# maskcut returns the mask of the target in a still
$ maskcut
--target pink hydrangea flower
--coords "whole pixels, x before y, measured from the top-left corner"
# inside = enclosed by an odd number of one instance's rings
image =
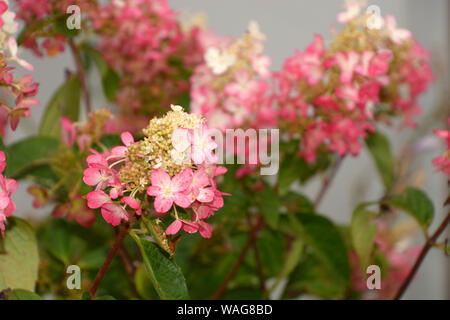
[[[385,25],[388,35],[392,41],[396,44],[400,44],[404,41],[410,38],[411,38],[411,34],[410,30],[397,28],[397,24],[394,16],[390,14],[387,14],[384,20]]]
[[[187,208],[192,203],[184,192],[191,185],[193,174],[191,168],[186,168],[171,179],[169,175],[163,169],[157,169],[151,172],[151,185],[147,190],[147,195],[156,197],[154,204],[155,210],[160,213],[165,213],[172,207],[173,203],[183,208]]]
[[[354,73],[359,61],[359,54],[353,50],[349,52],[337,52],[335,55],[335,61],[341,71],[340,77],[340,81],[345,84],[349,84],[352,80]]]
[[[217,148],[217,143],[213,140],[208,131],[208,127],[206,125],[202,125],[199,129],[189,131],[191,132],[190,137],[192,146],[191,153],[191,157],[192,161],[196,164],[209,163],[217,163],[217,157],[214,153],[213,150]]]
[[[450,130],[435,130],[434,133],[439,137],[446,140],[447,146],[447,151],[442,156],[438,157],[433,160],[433,164],[437,169],[445,174],[450,176]],[[449,126],[450,124],[450,117],[448,120]]]
[[[6,158],[4,152],[0,150],[0,230],[2,234],[2,237],[4,237],[4,234],[6,218],[12,215],[12,213],[16,211],[16,207],[14,203],[11,198],[12,194],[17,190],[18,186],[17,182],[13,179],[9,179],[4,177],[2,173],[6,166]]]

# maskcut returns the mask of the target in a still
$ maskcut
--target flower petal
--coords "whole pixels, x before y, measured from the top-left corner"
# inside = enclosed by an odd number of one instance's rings
[[[87,194],[86,196],[87,202],[87,206],[92,209],[96,209],[101,207],[105,204],[111,202],[111,200],[109,196],[104,192],[100,190],[95,190],[97,191],[92,191]]]
[[[181,227],[182,229],[183,223],[179,220],[175,220],[175,221],[171,223],[165,231],[166,235],[173,235],[180,231]]]

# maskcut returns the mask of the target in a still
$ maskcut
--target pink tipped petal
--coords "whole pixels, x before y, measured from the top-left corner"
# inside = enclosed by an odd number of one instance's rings
[[[124,145],[128,147],[129,146],[133,143],[134,143],[134,139],[131,133],[129,132],[123,132],[121,135],[121,139]]]
[[[5,185],[6,191],[10,194],[14,193],[18,188],[18,184],[16,180],[12,179],[5,179]]]
[[[197,224],[195,223],[190,222],[185,220],[183,220],[183,230],[188,233],[192,234],[198,231],[199,228]]]
[[[149,186],[147,190],[147,194],[150,196],[157,196],[159,194],[160,188],[156,186]]]
[[[211,188],[201,188],[197,197],[197,200],[200,202],[209,202],[213,201],[215,195],[213,190],[215,189]]]
[[[198,219],[203,220],[209,218],[213,213],[212,209],[206,205],[200,205],[196,211],[197,216],[198,214]]]
[[[110,203],[108,203],[103,206],[101,210],[102,215],[106,222],[110,223],[114,226],[118,226],[121,222],[122,219],[128,221],[128,217],[126,211],[120,206]]]
[[[191,168],[185,168],[184,170],[173,177],[171,184],[174,192],[180,192],[186,190],[191,184],[193,177],[193,173]]]
[[[92,209],[96,209],[101,207],[105,204],[112,201],[111,200],[110,198],[105,192],[98,190],[97,191],[93,191],[88,193],[86,196],[87,202],[87,206]]]
[[[168,228],[166,229],[165,233],[168,235],[173,235],[180,231],[183,226],[183,223],[179,220],[175,220],[174,222],[170,224]]]
[[[94,186],[101,182],[102,176],[99,170],[92,168],[88,168],[84,171],[84,175],[83,180],[87,185]]]
[[[125,157],[128,150],[127,147],[121,146],[117,146],[111,149],[111,156],[118,157]]]
[[[140,208],[139,202],[134,198],[129,196],[123,198],[121,200],[122,203],[126,203],[129,207],[135,210],[141,209]]]
[[[10,202],[10,200],[9,196],[8,196],[4,194],[0,194],[0,210],[2,210],[8,207],[8,206]],[[2,214],[1,212],[0,215]]]
[[[215,168],[214,176],[219,176],[224,174],[229,170],[226,167],[220,166]]]
[[[157,170],[152,171],[151,176],[151,182],[152,186],[161,186],[169,184],[171,180],[170,177],[164,170],[160,169],[155,169]]]
[[[213,229],[211,225],[203,221],[199,221],[198,223],[199,227],[199,231],[202,237],[205,238],[211,238]]]
[[[173,201],[171,198],[167,198],[159,196],[158,195],[155,199],[154,204],[155,210],[160,213],[166,213],[172,207]]]
[[[183,208],[188,208],[192,202],[191,201],[188,196],[182,193],[176,193],[173,198],[174,202],[179,206]]]
[[[5,155],[3,151],[0,151],[0,173],[3,172],[6,166],[6,159]]]

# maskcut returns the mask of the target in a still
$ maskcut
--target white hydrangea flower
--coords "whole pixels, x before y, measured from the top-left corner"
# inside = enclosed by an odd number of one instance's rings
[[[227,52],[221,52],[219,48],[215,47],[210,47],[206,52],[204,58],[208,66],[212,70],[214,74],[219,75],[223,73],[228,70],[232,66],[233,66],[236,61],[236,57],[233,53]]]

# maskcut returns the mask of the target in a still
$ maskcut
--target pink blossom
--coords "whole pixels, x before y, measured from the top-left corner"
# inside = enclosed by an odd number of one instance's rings
[[[349,52],[337,52],[335,55],[335,59],[336,63],[340,69],[341,72],[340,77],[340,81],[345,84],[352,82],[353,74],[357,65],[359,61],[359,54],[353,50]]]
[[[89,192],[86,196],[87,202],[88,207],[92,209],[96,209],[101,207],[105,204],[111,202],[111,198],[103,191],[99,190]]]
[[[128,215],[126,211],[122,206],[114,204],[115,203],[105,203],[101,208],[101,213],[106,222],[110,223],[114,226],[118,226],[121,222],[123,220],[128,221]]]
[[[255,56],[252,60],[252,66],[255,71],[264,79],[268,78],[270,75],[270,71],[269,69],[271,62],[270,58],[267,56]]]
[[[247,102],[253,95],[257,89],[257,82],[251,78],[248,72],[244,70],[241,70],[235,73],[235,82],[229,83],[225,88],[225,93],[229,95],[235,95],[244,102]]]
[[[189,131],[191,132],[190,137],[192,146],[191,153],[191,157],[192,161],[196,164],[209,163],[217,163],[217,156],[212,151],[217,148],[217,144],[211,137],[208,131],[207,126],[203,124],[199,129]]]
[[[73,125],[71,121],[71,120],[66,117],[62,117],[61,119],[62,135],[62,142],[71,147],[73,146],[75,141],[76,135],[76,129]]]
[[[134,143],[134,139],[131,133],[129,132],[123,132],[121,135],[121,139],[123,143],[126,147],[128,147],[132,144]]]
[[[439,137],[446,140],[447,146],[447,151],[441,156],[434,159],[432,163],[436,168],[438,170],[449,176],[450,176],[450,131],[448,130],[435,130],[434,133]],[[449,126],[450,124],[450,117],[448,120]]]
[[[342,12],[337,15],[337,21],[341,23],[346,23],[352,20],[358,16],[361,10],[361,5],[359,1],[357,0],[346,0],[345,3],[346,11]]]
[[[151,174],[151,185],[147,190],[147,195],[156,197],[154,202],[155,210],[160,213],[165,213],[171,208],[174,203],[183,208],[187,208],[192,203],[184,192],[188,188],[192,181],[193,174],[191,168],[186,168],[171,179],[167,173],[161,169],[154,170]]]
[[[12,194],[17,190],[18,186],[17,182],[13,179],[6,178],[0,173],[0,230],[2,234],[2,237],[4,237],[4,234],[6,218],[12,215],[12,213],[16,211],[16,207],[14,203],[11,198]],[[5,165],[5,155],[3,151],[0,151],[0,172],[4,171]]]
[[[411,38],[411,34],[410,30],[397,28],[397,24],[394,16],[390,14],[387,14],[385,18],[385,26],[389,37],[394,43],[399,45],[400,44],[404,41],[410,38]]]
[[[134,210],[137,215],[141,215],[142,211],[141,207],[138,201],[134,198],[130,196],[126,196],[128,197],[124,197],[119,201],[122,203],[124,203]]]

